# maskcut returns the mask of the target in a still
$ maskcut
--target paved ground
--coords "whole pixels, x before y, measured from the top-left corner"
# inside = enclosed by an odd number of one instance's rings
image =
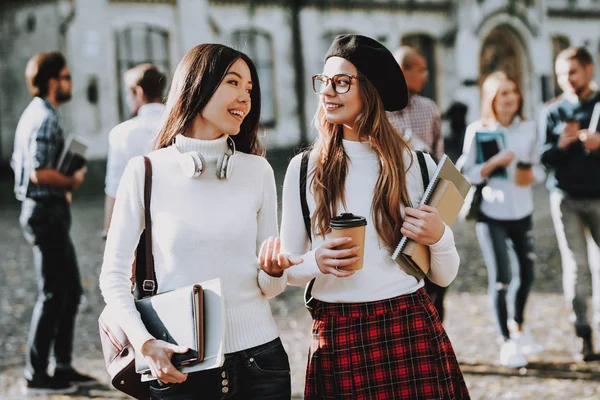
[[[572,362],[571,350],[576,345],[560,294],[560,262],[548,213],[547,196],[543,188],[537,188],[535,218],[538,261],[535,291],[530,301],[528,311],[529,323],[534,335],[548,350],[539,357],[531,360],[529,367],[517,371],[502,368],[497,365],[498,348],[494,326],[487,298],[485,294],[486,274],[471,224],[458,224],[454,229],[462,260],[461,270],[448,295],[446,327],[460,361],[473,398],[478,399],[600,399],[600,364],[586,365]],[[0,399],[26,399],[20,392],[24,349],[31,311],[36,295],[36,284],[31,264],[31,253],[18,228],[18,204],[10,199],[10,186],[5,182],[0,181]],[[85,391],[78,392],[72,399],[102,398],[122,398],[108,387],[100,350],[96,321],[103,304],[98,288],[98,278],[104,243],[100,238],[103,198],[89,186],[84,188],[89,194],[75,196],[73,207],[74,224],[73,236],[78,254],[88,304],[79,315],[75,347],[76,367],[97,377],[103,384]],[[301,289],[289,288],[285,293],[272,301],[272,307],[292,363],[293,390],[295,398],[301,399],[310,318],[302,306]],[[280,167],[277,171],[279,182],[283,171]],[[54,396],[47,399],[64,399],[68,397]]]

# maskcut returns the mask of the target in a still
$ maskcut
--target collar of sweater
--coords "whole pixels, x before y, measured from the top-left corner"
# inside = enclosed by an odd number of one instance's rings
[[[187,137],[181,134],[178,134],[175,139],[175,147],[182,153],[195,151],[201,153],[206,160],[215,160],[227,151],[228,147],[227,140],[228,136],[224,135],[214,140],[204,140]]]
[[[373,151],[369,142],[362,142],[354,141],[343,139],[343,144],[344,150],[349,157],[352,158],[369,156],[373,157],[376,156],[375,152]]]

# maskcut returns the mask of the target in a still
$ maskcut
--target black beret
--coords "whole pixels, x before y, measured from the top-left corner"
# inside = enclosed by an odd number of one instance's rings
[[[408,91],[404,76],[400,67],[389,50],[376,40],[365,36],[352,34],[343,34],[336,37],[328,50],[325,61],[331,57],[341,57],[351,62],[374,85],[382,100],[386,111],[397,111],[405,108],[408,102]]]

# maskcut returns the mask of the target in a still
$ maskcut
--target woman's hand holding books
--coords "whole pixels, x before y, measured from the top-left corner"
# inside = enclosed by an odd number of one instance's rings
[[[405,207],[405,218],[401,230],[402,234],[420,244],[427,245],[431,245],[437,243],[443,235],[445,230],[445,226],[436,208],[426,205],[422,205],[417,208]]]

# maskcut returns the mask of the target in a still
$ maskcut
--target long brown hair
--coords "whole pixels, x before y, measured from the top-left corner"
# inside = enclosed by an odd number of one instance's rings
[[[496,71],[487,76],[482,85],[481,106],[481,110],[480,119],[484,125],[491,125],[497,121],[497,114],[494,107],[494,103],[498,94],[501,84],[505,82],[511,82],[515,85],[515,89],[519,97],[519,106],[514,117],[518,116],[523,119],[522,106],[523,108],[523,100],[522,93],[516,81],[508,76],[504,71]]]
[[[258,129],[260,114],[260,89],[257,71],[251,59],[243,53],[226,46],[218,44],[201,44],[191,49],[181,60],[175,71],[166,103],[165,117],[161,128],[156,138],[155,149],[163,148],[172,144],[176,135],[185,132],[191,122],[204,108],[217,89],[231,65],[239,59],[244,60],[249,67],[253,84],[251,95],[251,110],[242,122],[239,134],[231,136],[236,146],[236,150],[249,154],[264,155],[264,151],[258,139]]]
[[[405,157],[409,155],[412,164],[412,155],[407,144],[396,131],[387,118],[382,101],[376,89],[368,79],[359,72],[360,81],[359,92],[363,105],[363,109],[356,119],[353,128],[359,135],[359,141],[367,141],[380,159],[380,173],[375,187],[371,210],[375,228],[381,240],[390,251],[394,248],[401,236],[400,230],[403,222],[399,204],[411,205],[406,183]],[[330,230],[329,225],[332,217],[338,214],[339,204],[346,206],[345,197],[345,182],[348,171],[348,157],[343,148],[343,126],[327,122],[323,106],[320,102],[313,122],[319,134],[311,149],[316,155],[316,164],[311,183],[311,189],[315,199],[316,207],[312,220],[313,231],[315,235],[325,236]]]

